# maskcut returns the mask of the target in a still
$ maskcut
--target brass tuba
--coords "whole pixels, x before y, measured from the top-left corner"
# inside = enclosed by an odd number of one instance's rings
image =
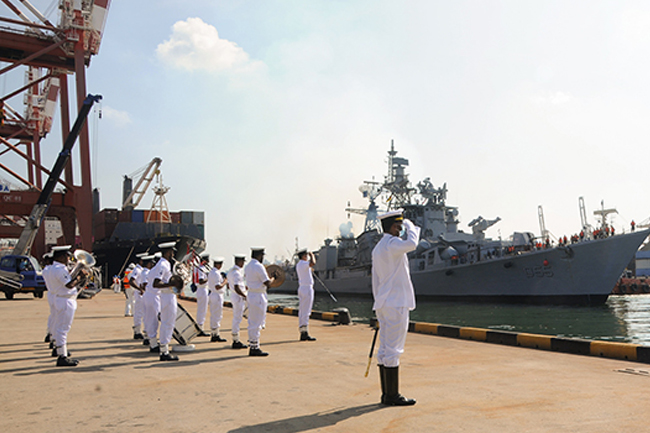
[[[73,253],[76,263],[74,267],[70,273],[72,279],[76,278],[82,271],[91,271],[91,269],[96,263],[94,256],[86,251],[78,249]],[[87,282],[88,278],[87,272],[84,272],[84,277],[77,286],[80,290],[83,289]]]

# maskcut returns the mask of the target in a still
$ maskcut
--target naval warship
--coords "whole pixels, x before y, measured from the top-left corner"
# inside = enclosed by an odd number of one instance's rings
[[[417,297],[445,301],[500,302],[551,304],[603,304],[626,267],[650,232],[650,229],[617,235],[608,235],[606,215],[602,215],[601,230],[593,230],[583,222],[583,237],[554,246],[545,239],[539,238],[530,232],[515,232],[507,239],[490,239],[485,236],[485,230],[498,222],[500,218],[489,220],[480,216],[470,221],[471,233],[459,230],[459,212],[457,207],[447,205],[447,186],[435,188],[428,177],[413,187],[406,172],[408,159],[398,156],[392,142],[388,154],[388,173],[383,183],[366,181],[359,189],[369,201],[367,209],[353,209],[348,206],[347,211],[364,214],[366,218],[363,233],[356,237],[351,233],[351,223],[341,225],[341,234],[336,240],[326,239],[324,245],[315,253],[316,263],[314,270],[316,292],[328,292],[345,295],[371,295],[371,251],[382,236],[377,216],[379,212],[402,208],[405,216],[421,228],[421,235],[417,249],[409,254],[410,273]],[[293,264],[287,262],[285,282],[275,290],[282,293],[296,293],[297,281]],[[380,210],[376,200],[382,196],[388,207]]]

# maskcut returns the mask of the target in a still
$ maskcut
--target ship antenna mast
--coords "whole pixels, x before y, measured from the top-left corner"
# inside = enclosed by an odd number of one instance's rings
[[[604,230],[607,226],[607,215],[614,213],[618,213],[618,212],[615,208],[605,209],[604,206],[604,200],[601,200],[601,209],[599,210],[593,211],[594,215],[599,216],[601,219],[601,229],[603,229]]]
[[[153,187],[154,196],[151,209],[147,217],[146,222],[159,222],[162,229],[162,223],[171,223],[171,220],[168,206],[165,195],[171,188],[163,185],[161,170],[156,170],[155,176],[157,185]]]

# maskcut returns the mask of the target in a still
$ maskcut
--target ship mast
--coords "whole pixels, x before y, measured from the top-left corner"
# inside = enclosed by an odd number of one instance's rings
[[[387,201],[387,206],[388,210],[393,209],[397,209],[411,204],[411,197],[415,190],[409,186],[410,184],[408,176],[405,172],[405,167],[409,165],[408,159],[397,157],[397,151],[394,150],[394,141],[391,139],[391,149],[388,153],[388,173],[383,186],[389,194]]]
[[[151,209],[145,222],[159,222],[162,230],[162,223],[171,223],[171,220],[168,206],[165,195],[169,191],[170,187],[164,186],[162,180],[162,174],[160,170],[156,170],[156,183],[158,184],[153,187],[154,196]]]
[[[614,213],[618,213],[616,209],[615,208],[605,209],[604,206],[604,200],[601,200],[601,209],[599,210],[593,211],[594,215],[599,216],[601,219],[601,226],[600,228],[604,230],[607,226],[607,215]]]

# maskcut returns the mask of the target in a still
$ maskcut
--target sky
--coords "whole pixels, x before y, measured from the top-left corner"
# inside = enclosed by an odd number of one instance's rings
[[[160,156],[170,210],[204,210],[209,253],[222,256],[249,252],[250,246],[266,246],[268,260],[292,254],[296,246],[317,249],[326,237],[336,238],[340,224],[348,222],[347,203],[358,209],[368,205],[358,189],[364,180],[382,180],[387,173],[386,154],[393,139],[399,155],[408,159],[412,185],[428,176],[436,188],[448,184],[447,205],[459,207],[461,229],[471,233],[467,223],[478,216],[502,219],[486,231],[487,236],[507,238],[514,230],[540,234],[538,206],[542,206],[546,227],[554,237],[580,232],[579,196],[584,198],[590,224],[597,224],[593,212],[602,206],[619,210],[612,223],[618,232],[628,231],[631,219],[640,223],[650,217],[650,204],[646,192],[650,106],[650,3],[639,1],[444,1],[324,0],[320,1],[112,0],[101,46],[87,71],[87,89],[104,97],[90,119],[94,186],[101,190],[101,207],[120,208],[122,178]],[[52,166],[61,145],[58,123],[43,143],[44,164]],[[31,1],[56,22],[56,1]],[[22,85],[23,75],[0,79],[0,89],[7,94],[14,78]],[[364,217],[350,215],[356,236],[363,230]],[[149,208],[154,196],[148,192],[140,207]],[[11,16],[5,4],[1,4],[0,15]]]

